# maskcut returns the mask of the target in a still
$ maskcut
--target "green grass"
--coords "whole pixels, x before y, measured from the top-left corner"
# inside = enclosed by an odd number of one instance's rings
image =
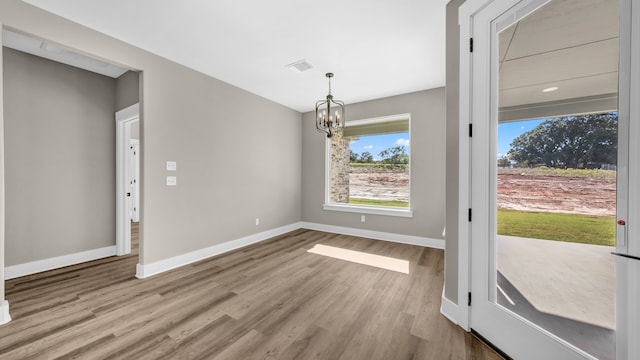
[[[398,201],[393,200],[389,201],[383,200],[379,200],[359,198],[350,198],[349,201],[350,204],[359,205],[369,205],[378,206],[401,207],[405,208],[409,206],[408,202]]]
[[[518,211],[514,210],[498,209],[498,234],[512,236],[570,242],[611,246],[615,246],[616,226],[615,217],[593,216],[570,214]]]
[[[594,178],[616,179],[616,171],[611,170],[593,169],[568,169],[550,168],[542,166],[544,167],[528,168],[498,168],[498,174],[515,174],[527,176],[542,176],[565,177]]]

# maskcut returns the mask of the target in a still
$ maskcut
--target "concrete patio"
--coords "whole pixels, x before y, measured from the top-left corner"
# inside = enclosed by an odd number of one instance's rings
[[[613,330],[615,329],[615,259],[610,253],[614,247],[504,236],[498,236],[497,246],[498,270],[539,312],[545,313]]]

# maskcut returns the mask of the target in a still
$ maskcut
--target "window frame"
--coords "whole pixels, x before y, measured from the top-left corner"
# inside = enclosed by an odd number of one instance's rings
[[[411,130],[411,112],[401,114],[347,121],[345,127],[404,120],[408,120],[408,134],[410,147],[408,147],[409,163],[409,203],[407,208],[384,206],[335,203],[330,202],[331,192],[331,138],[325,138],[325,189],[323,210],[328,211],[335,211],[377,215],[401,217],[405,217],[409,218],[413,217],[412,198],[412,181],[411,170],[413,161],[411,147],[413,136]]]

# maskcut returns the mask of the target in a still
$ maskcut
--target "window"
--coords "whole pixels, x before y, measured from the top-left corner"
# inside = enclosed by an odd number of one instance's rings
[[[386,117],[346,122],[346,127],[327,140],[327,169],[325,210],[331,210],[412,217],[410,206],[410,113]]]

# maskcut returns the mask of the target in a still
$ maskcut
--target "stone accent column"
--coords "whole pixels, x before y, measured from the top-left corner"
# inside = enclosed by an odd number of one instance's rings
[[[342,130],[337,130],[331,139],[331,165],[330,169],[331,173],[331,179],[330,188],[331,192],[329,198],[331,203],[349,203],[349,191],[350,155],[349,138],[344,138]]]

